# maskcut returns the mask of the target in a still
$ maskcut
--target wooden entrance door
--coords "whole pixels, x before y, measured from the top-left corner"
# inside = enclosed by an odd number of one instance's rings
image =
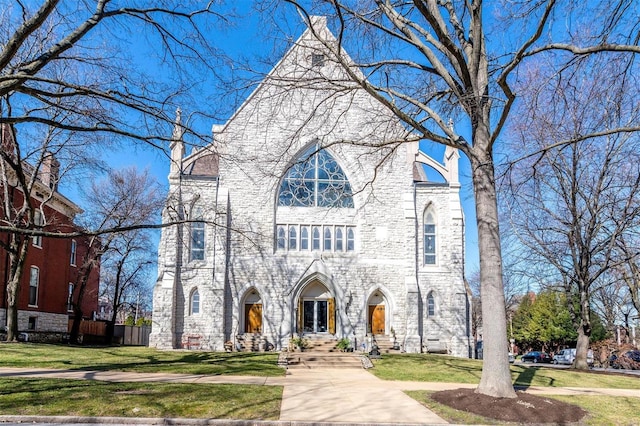
[[[259,303],[255,303],[251,304],[245,304],[245,333],[261,333],[262,329],[262,305]]]
[[[385,305],[369,305],[369,325],[371,326],[371,330],[372,334],[385,334]]]

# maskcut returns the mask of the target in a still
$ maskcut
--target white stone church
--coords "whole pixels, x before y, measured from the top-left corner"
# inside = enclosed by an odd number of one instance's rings
[[[242,348],[249,341],[255,350],[284,350],[293,336],[350,339],[354,348],[368,350],[373,338],[395,339],[405,352],[440,351],[467,358],[470,353],[469,303],[463,276],[464,219],[460,201],[457,151],[448,148],[441,163],[423,154],[405,127],[368,93],[354,85],[326,48],[337,43],[322,17],[313,17],[309,27],[225,124],[214,126],[212,145],[186,154],[178,119],[172,145],[172,163],[169,177],[170,191],[162,221],[182,221],[180,225],[163,228],[159,249],[159,277],[154,289],[153,326],[149,346],[165,349],[181,348],[217,351]],[[443,178],[435,182],[427,180],[426,168],[436,171]],[[342,59],[350,63],[349,55],[342,51]]]

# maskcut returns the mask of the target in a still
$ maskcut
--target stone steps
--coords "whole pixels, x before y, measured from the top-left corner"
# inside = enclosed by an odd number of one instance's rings
[[[398,345],[398,349],[394,349],[394,345],[391,341],[389,336],[379,335],[375,335],[373,341],[377,346],[381,354],[388,353],[402,353]]]
[[[308,343],[308,347],[303,351],[287,352],[287,368],[304,368],[308,369],[331,368],[362,368],[362,363],[360,357],[357,353],[349,352],[342,352],[336,347],[338,340],[332,336],[303,336]]]
[[[339,353],[313,352],[306,352],[291,352],[287,354],[287,368],[303,368],[310,369],[333,368],[347,369],[362,368],[362,362],[359,354],[337,352]]]

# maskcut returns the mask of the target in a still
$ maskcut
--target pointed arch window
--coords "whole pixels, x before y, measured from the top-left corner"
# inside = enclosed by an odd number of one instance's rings
[[[309,226],[301,226],[300,239],[300,249],[303,250],[309,250]]]
[[[279,190],[278,205],[282,206],[303,207],[329,207],[354,208],[351,186],[342,169],[334,158],[327,150],[319,148],[318,144],[313,144],[296,162],[286,173]]]
[[[314,226],[312,229],[312,250],[320,250],[320,231],[318,226]]]
[[[331,227],[324,227],[324,243],[323,250],[326,251],[331,251],[332,249],[332,232]]]
[[[285,230],[284,226],[278,226],[277,229],[277,248],[278,250],[282,250],[286,249],[286,245]]]
[[[196,289],[191,293],[190,302],[190,315],[199,314],[200,308],[199,310],[200,300],[199,293],[198,289]]]
[[[436,225],[434,216],[431,211],[426,211],[424,218],[424,265],[436,265]]]
[[[338,251],[343,251],[343,231],[341,227],[336,227],[335,234],[335,250]]]
[[[195,207],[192,212],[192,218],[198,221],[190,223],[190,261],[204,260],[205,256],[205,223],[202,221],[203,217],[201,209]]]
[[[355,232],[353,227],[348,227],[347,230],[347,240],[346,247],[347,251],[354,251],[355,249]]]
[[[297,231],[296,226],[291,225],[290,227],[289,225],[289,244],[288,246],[289,250],[296,250],[297,248]]]

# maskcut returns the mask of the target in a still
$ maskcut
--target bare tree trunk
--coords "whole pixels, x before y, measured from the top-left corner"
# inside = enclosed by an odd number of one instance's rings
[[[502,274],[502,265],[496,190],[493,163],[491,156],[484,149],[475,149],[470,155],[476,204],[480,267],[481,295],[483,326],[483,367],[481,380],[476,392],[492,396],[516,398],[512,383],[508,355],[505,299]]]
[[[19,300],[21,287],[21,282],[24,270],[24,265],[29,245],[29,238],[18,234],[12,234],[9,255],[10,272],[7,285],[7,341],[12,342],[18,341],[19,328],[18,323]]]
[[[591,322],[589,301],[590,297],[584,289],[580,293],[581,302],[580,319],[580,323],[577,329],[578,333],[578,336],[576,348],[576,357],[572,366],[572,368],[583,370],[588,370],[589,366],[587,360],[591,331]]]
[[[94,260],[92,259],[85,259],[84,263],[78,275],[78,281],[76,286],[77,290],[77,296],[76,300],[73,304],[73,308],[74,316],[72,326],[70,333],[69,341],[76,344],[80,343],[79,339],[80,335],[80,329],[83,316],[82,304],[89,277],[93,268]],[[89,254],[93,251],[91,246],[89,249]]]

